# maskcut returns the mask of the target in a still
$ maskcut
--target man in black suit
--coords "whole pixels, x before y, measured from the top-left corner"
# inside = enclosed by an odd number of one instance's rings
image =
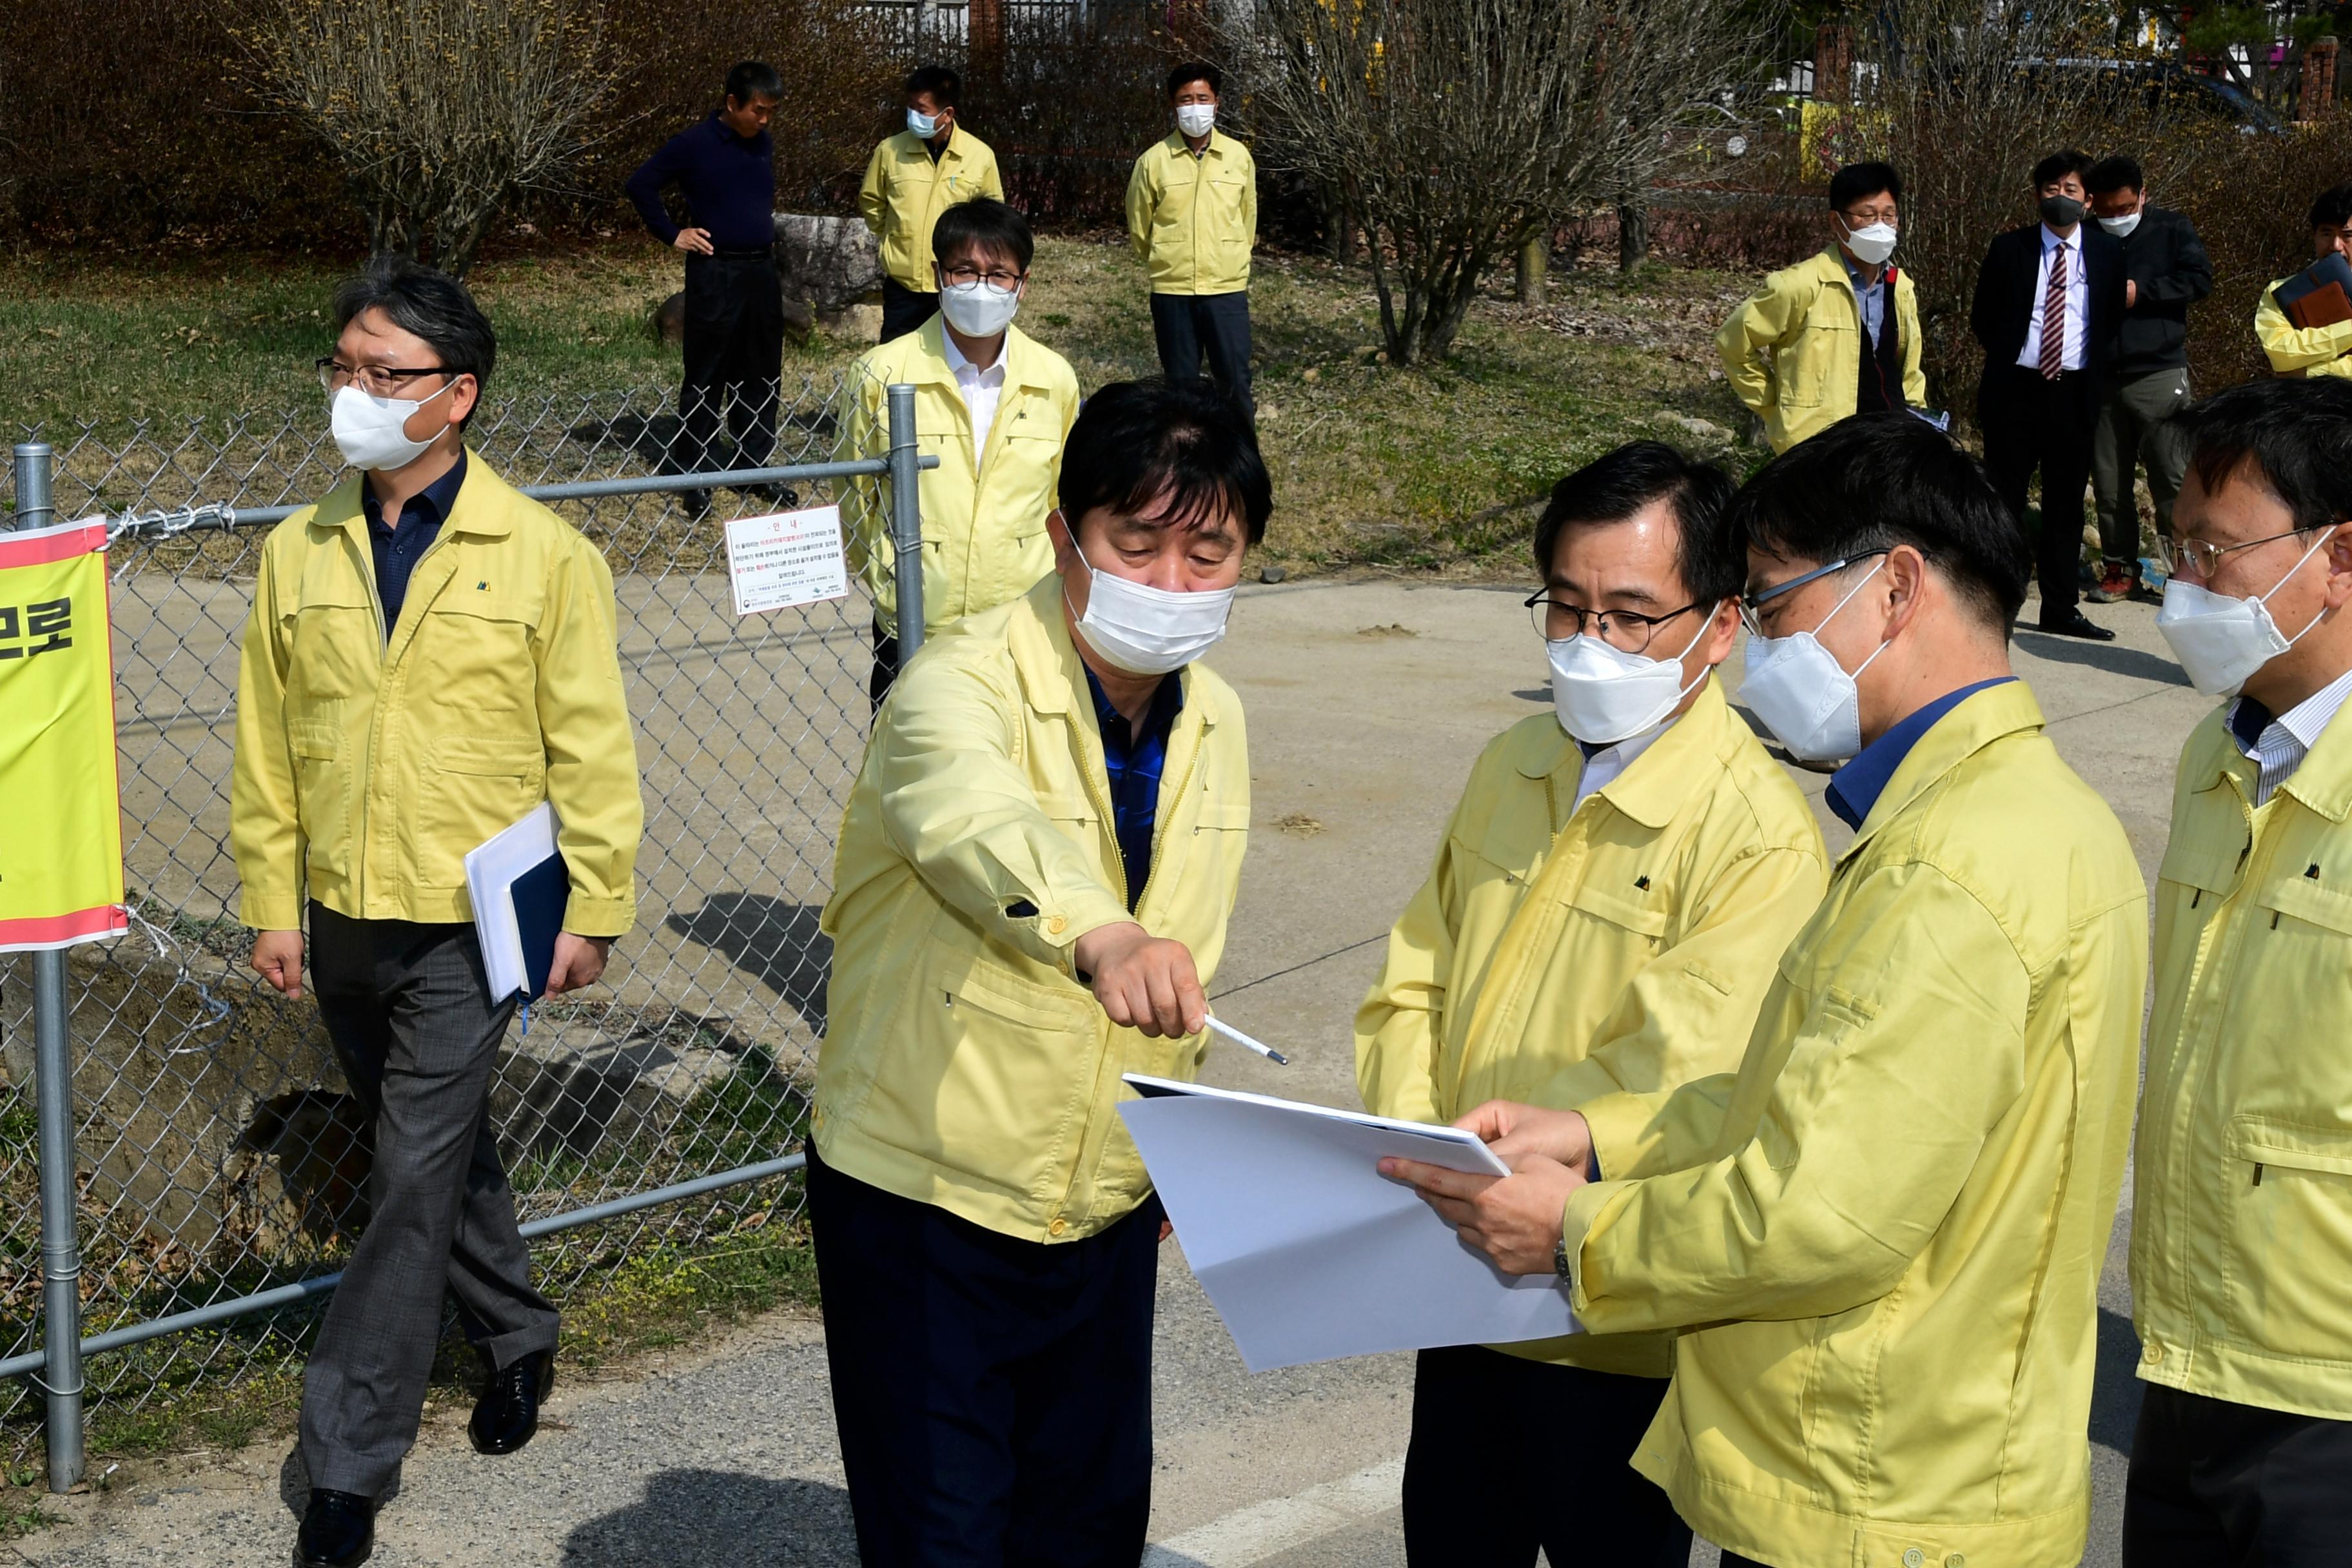
[[[2084,506],[2104,367],[2111,361],[2125,294],[2125,263],[2121,242],[2084,220],[2088,208],[2084,177],[2093,161],[2080,151],[2065,150],[2041,159],[2032,173],[2040,221],[1995,237],[1979,270],[1970,324],[1987,356],[1977,407],[1990,477],[2021,528],[2029,482],[2038,468],[2042,484],[2038,555],[2042,631],[2107,642],[2115,634],[2091,622],[2078,608]]]

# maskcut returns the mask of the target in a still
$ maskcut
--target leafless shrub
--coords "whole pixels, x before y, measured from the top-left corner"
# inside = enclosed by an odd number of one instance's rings
[[[1339,191],[1365,230],[1391,363],[1445,355],[1485,274],[1528,238],[1597,200],[1612,199],[1673,121],[1754,45],[1749,26],[1688,0],[1258,0],[1229,41],[1234,55],[1249,60],[1254,110],[1265,137],[1264,161]]]
[[[367,219],[371,253],[415,255],[459,276],[466,271],[501,204],[519,190],[550,186],[603,131],[593,121],[617,79],[606,40],[605,0],[268,0],[247,38],[268,89],[334,153]]]

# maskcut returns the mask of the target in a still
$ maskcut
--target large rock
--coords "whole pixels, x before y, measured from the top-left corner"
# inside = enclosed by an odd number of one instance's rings
[[[835,331],[871,337],[875,330],[859,321],[863,302],[880,289],[882,276],[877,240],[860,219],[837,216],[777,213],[775,258],[782,282],[785,328],[794,341],[803,340],[819,321]],[[682,292],[671,295],[656,310],[652,324],[660,342],[682,344],[684,333],[684,297]]]

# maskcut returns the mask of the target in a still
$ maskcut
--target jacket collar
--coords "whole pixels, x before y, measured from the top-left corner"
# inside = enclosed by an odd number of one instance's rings
[[[1204,152],[1207,156],[1223,160],[1236,143],[1221,130],[1213,126]],[[1162,144],[1171,155],[1191,157],[1191,147],[1181,129],[1173,129],[1164,140]]]
[[[1724,699],[1719,668],[1706,679],[1691,707],[1651,743],[1620,775],[1596,792],[1617,810],[1653,831],[1666,826],[1719,763],[1726,725],[1733,721],[1728,702]],[[1515,766],[1530,779],[1557,778],[1570,799],[1584,765],[1583,751],[1555,723],[1547,730],[1531,726],[1516,744]]]
[[[2273,795],[2288,795],[2331,822],[2341,824],[2352,816],[2352,721],[2346,719],[2351,703],[2324,728],[2296,769],[2279,785]],[[2191,751],[2202,762],[2200,775],[2192,784],[2191,794],[2201,794],[2221,784],[2226,778],[2236,777],[2244,800],[2250,804],[2254,797],[2260,763],[2244,754],[2231,733],[2228,719],[2232,704],[2224,701],[2200,724],[2196,738],[2203,745]]]
[[[512,532],[512,507],[520,496],[468,447],[466,453],[465,478],[441,526],[444,532],[461,532],[481,537],[504,537]],[[320,501],[312,519],[315,527],[345,531],[363,552],[371,549],[362,493],[364,475],[353,470]]]
[[[935,311],[916,332],[915,358],[899,367],[899,377],[911,382],[934,384],[954,391],[958,384],[949,360],[943,319]],[[1001,362],[1004,368],[1004,387],[1021,386],[1041,391],[1051,391],[1052,382],[1046,372],[1045,352],[1015,325],[1008,326]]]
[[[1850,858],[1885,824],[1894,819],[1954,768],[1990,744],[2013,733],[2043,729],[2045,720],[2028,684],[2021,678],[1982,689],[1956,706],[1919,737],[1878,796],[1840,861]]]

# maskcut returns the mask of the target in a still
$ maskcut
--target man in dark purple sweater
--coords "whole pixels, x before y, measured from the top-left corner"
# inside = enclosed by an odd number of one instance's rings
[[[774,265],[774,173],[769,123],[782,95],[781,77],[766,63],[744,60],[728,72],[724,107],[671,139],[631,175],[624,188],[650,232],[685,254],[684,375],[679,407],[683,429],[669,456],[677,472],[765,466],[774,443],[783,330],[781,282]],[[679,227],[664,209],[663,190],[674,182],[685,199],[690,226]],[[717,447],[721,407],[736,447],[730,457]],[[708,492],[694,491],[684,498],[689,514],[699,517],[708,508]]]

